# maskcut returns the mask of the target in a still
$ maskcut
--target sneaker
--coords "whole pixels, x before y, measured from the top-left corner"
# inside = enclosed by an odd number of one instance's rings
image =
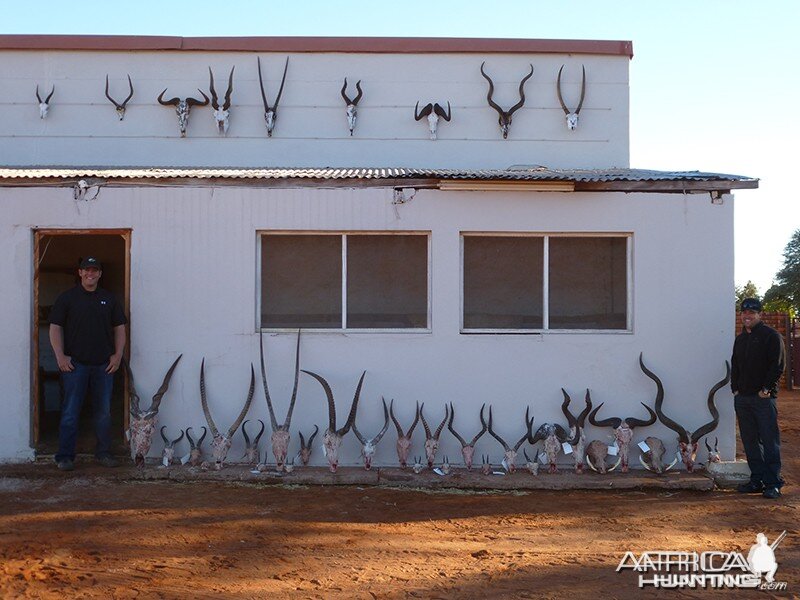
[[[775,499],[780,498],[782,494],[778,488],[772,487],[773,488],[768,488],[764,490],[762,496],[769,499]]]
[[[750,481],[737,487],[737,492],[742,493],[761,493],[763,490],[763,484]]]
[[[111,468],[116,467],[120,464],[118,460],[112,456],[102,456],[97,459],[102,466]]]
[[[70,471],[74,470],[74,462],[69,459],[64,459],[57,462],[57,468],[61,471]]]

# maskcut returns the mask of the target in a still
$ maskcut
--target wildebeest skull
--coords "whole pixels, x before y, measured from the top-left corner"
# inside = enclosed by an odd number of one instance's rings
[[[650,413],[650,417],[645,420],[628,417],[624,419],[615,417],[599,420],[595,417],[604,403],[601,402],[589,415],[589,420],[591,424],[599,427],[612,427],[614,434],[614,438],[619,449],[619,454],[622,466],[621,471],[624,473],[628,472],[629,466],[629,454],[630,444],[633,438],[633,432],[634,428],[652,425],[656,420],[656,413],[648,406],[643,403],[640,404]]]
[[[203,91],[199,89],[198,90],[205,100],[201,101],[190,97],[183,99],[176,97],[164,101],[163,97],[168,88],[165,88],[158,97],[158,102],[165,106],[174,106],[178,119],[178,123],[181,137],[186,137],[187,128],[191,106],[205,106],[209,104],[209,99]]]
[[[346,104],[346,114],[350,136],[353,136],[354,129],[356,124],[357,112],[357,106],[363,94],[360,84],[362,80],[358,80],[356,84],[357,94],[352,100],[349,97],[346,92],[347,84],[347,78],[344,78],[344,83],[341,90],[341,94]]]
[[[131,446],[134,456],[135,464],[140,467],[144,467],[145,459],[150,449],[155,428],[155,423],[161,400],[168,389],[171,377],[182,355],[179,355],[168,370],[160,387],[152,399],[150,407],[144,411],[140,407],[140,399],[135,389],[133,374],[128,362],[123,359],[123,363],[127,372],[130,401],[130,420],[129,429]]]
[[[519,91],[520,99],[518,103],[511,107],[508,111],[504,111],[492,98],[494,90],[494,85],[492,80],[486,73],[484,69],[485,62],[480,66],[481,73],[489,84],[487,99],[489,106],[495,109],[499,116],[498,121],[503,137],[503,139],[507,139],[514,112],[515,112],[525,104],[524,86],[527,80],[533,75],[534,69],[532,63],[530,66],[530,73],[523,78],[519,85]]]
[[[532,446],[539,440],[543,440],[544,451],[549,465],[549,472],[554,473],[558,472],[556,464],[557,456],[559,452],[562,448],[562,444],[567,441],[571,444],[577,443],[579,437],[578,433],[574,434],[573,438],[569,440],[569,433],[559,424],[544,423],[538,429],[535,435],[527,439]]]
[[[215,121],[219,133],[225,135],[228,131],[233,84],[234,66],[231,70],[229,77],[228,86],[224,97],[224,101],[222,105],[219,104],[217,93],[215,89],[213,73],[209,66],[211,103],[212,107],[212,115]]]
[[[49,95],[43,100],[41,98],[39,92],[39,87],[37,83],[35,94],[38,102],[38,105],[41,119],[45,119],[47,116],[49,108],[49,103],[54,93],[54,84]]]
[[[417,122],[426,117],[427,118],[431,140],[436,140],[438,123],[440,117],[448,122],[451,120],[451,108],[448,100],[446,112],[443,107],[437,103],[433,104],[429,103],[423,107],[419,112],[419,102],[416,103],[414,115]]]
[[[264,109],[264,114],[268,136],[271,137],[276,123],[277,114],[277,110],[284,86],[288,67],[289,57],[287,56],[282,79],[279,90],[274,103],[272,107],[269,106],[264,88],[260,62],[260,57],[257,57],[259,80]]]
[[[563,99],[561,87],[561,78],[564,65],[562,65],[559,71],[557,81],[557,95],[561,106],[566,116],[566,123],[569,130],[575,130],[578,125],[579,114],[581,110],[585,95],[586,83],[586,79],[585,66],[582,67],[582,80],[580,98],[579,102],[575,111],[570,111],[566,105]]]
[[[105,94],[109,101],[114,105],[120,121],[124,119],[127,104],[132,98],[134,91],[130,75],[127,76],[130,90],[129,94],[122,103],[118,103],[109,93],[109,78],[107,74],[106,77]]]

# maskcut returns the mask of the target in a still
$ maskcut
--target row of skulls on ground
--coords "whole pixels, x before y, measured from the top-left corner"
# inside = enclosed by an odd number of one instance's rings
[[[480,410],[481,430],[468,442],[454,428],[455,409],[452,402],[445,404],[445,417],[434,430],[424,417],[424,404],[417,403],[414,421],[405,433],[394,413],[393,399],[388,406],[383,398],[384,425],[374,437],[362,435],[356,424],[357,409],[366,371],[359,378],[347,419],[343,426],[337,428],[335,400],[330,385],[320,374],[300,369],[300,334],[298,330],[295,361],[294,386],[286,417],[282,424],[277,420],[268,388],[262,337],[260,341],[261,376],[272,429],[270,444],[278,471],[294,469],[294,458],[288,459],[291,419],[296,400],[300,373],[307,374],[321,385],[328,400],[329,422],[322,439],[323,451],[333,473],[337,470],[342,439],[352,428],[360,444],[365,468],[370,470],[377,446],[388,429],[390,417],[397,431],[396,451],[401,468],[408,466],[413,432],[418,422],[422,421],[426,438],[424,447],[428,468],[434,468],[444,424],[460,443],[465,467],[471,470],[476,443],[487,432],[502,445],[504,452],[503,464],[509,472],[515,472],[518,451],[525,442],[533,445],[542,440],[543,450],[536,456],[555,474],[559,452],[573,454],[575,471],[582,474],[585,464],[595,471],[604,474],[622,465],[621,472],[628,472],[629,454],[635,429],[654,424],[657,419],[678,435],[678,454],[689,473],[694,470],[699,441],[716,429],[720,418],[713,397],[730,379],[730,367],[726,361],[726,376],[710,389],[706,401],[712,420],[691,432],[663,413],[664,389],[661,379],[645,366],[642,355],[638,359],[643,373],[655,382],[657,388],[654,409],[642,402],[649,415],[646,419],[613,417],[599,419],[598,414],[604,403],[593,408],[590,392],[587,388],[584,409],[575,416],[570,410],[571,397],[563,388],[562,411],[567,420],[566,428],[558,423],[545,423],[533,430],[534,419],[526,407],[524,433],[512,446],[493,429],[493,409],[489,406],[487,423],[485,419],[485,403]],[[160,431],[165,444],[162,459],[165,466],[173,462],[176,446],[186,434],[192,450],[185,460],[192,466],[223,468],[235,433],[241,425],[246,449],[243,459],[265,471],[267,454],[262,464],[258,444],[265,428],[261,420],[261,429],[252,439],[247,435],[245,417],[250,408],[255,390],[255,372],[252,365],[248,394],[241,412],[226,432],[218,428],[210,412],[205,385],[205,360],[200,367],[200,394],[202,407],[212,438],[212,463],[203,461],[201,445],[207,431],[195,442],[190,428],[171,441],[165,434],[166,425]],[[131,414],[129,434],[135,464],[143,467],[152,443],[160,402],[167,391],[172,374],[180,360],[180,355],[169,369],[149,408],[142,410],[130,368],[127,363]],[[669,465],[665,464],[666,445],[659,438],[648,436],[640,446],[640,461],[647,470],[662,474],[674,466],[678,457]],[[613,444],[596,439],[586,443],[586,418],[593,426],[613,428]],[[301,448],[297,456],[304,466],[308,464],[318,429],[317,425],[308,440],[299,432]],[[706,440],[710,463],[719,461],[716,441],[713,450]],[[615,465],[609,469],[606,463],[611,448],[620,456]],[[523,448],[529,471],[539,470]],[[484,470],[491,470],[489,456],[482,456]],[[415,470],[422,469],[422,460],[414,459]],[[449,473],[450,461],[446,458],[441,465]]]
[[[209,66],[209,90],[211,98],[198,88],[203,100],[191,97],[164,99],[168,87],[163,90],[157,99],[160,104],[175,107],[181,138],[186,136],[190,111],[193,106],[205,106],[211,104],[213,117],[219,133],[224,135],[228,132],[232,101],[235,65],[230,72],[226,91],[221,103],[215,87],[213,72]],[[530,72],[521,79],[519,86],[519,101],[513,106],[505,110],[493,100],[494,83],[484,69],[485,61],[479,70],[488,83],[487,104],[498,113],[498,121],[503,138],[507,140],[513,114],[525,104],[524,85],[534,74],[534,66],[530,64]],[[418,101],[414,109],[415,121],[427,120],[431,140],[436,140],[439,119],[449,122],[452,117],[451,105],[447,100],[447,110],[439,103],[428,103],[420,110]],[[268,137],[272,137],[276,122],[278,105],[284,88],[289,61],[287,57],[281,82],[275,101],[270,105],[264,87],[260,59],[257,58],[260,89],[264,108],[264,115]],[[566,116],[567,129],[573,130],[577,128],[579,115],[584,101],[586,85],[586,71],[583,65],[580,98],[574,111],[568,108],[563,98],[561,80],[564,64],[558,72],[556,91],[559,102]],[[346,76],[340,93],[345,103],[348,128],[352,137],[355,129],[358,105],[363,95],[360,79],[355,83],[356,94],[352,99],[347,92],[348,85]],[[124,119],[127,105],[135,93],[130,75],[127,76],[129,87],[128,96],[120,103],[109,93],[109,80],[106,74],[105,95],[114,106],[120,121]],[[42,98],[37,84],[35,96],[38,102],[40,118],[46,118],[55,89],[54,85],[48,95]]]

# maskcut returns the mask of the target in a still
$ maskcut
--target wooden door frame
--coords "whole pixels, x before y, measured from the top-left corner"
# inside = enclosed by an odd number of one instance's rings
[[[66,236],[117,235],[123,239],[124,247],[124,288],[123,309],[127,317],[125,355],[130,356],[130,319],[129,315],[130,299],[130,254],[132,229],[126,228],[96,229],[32,228],[33,238],[33,309],[31,323],[31,412],[30,443],[32,448],[36,449],[40,440],[40,409],[39,405],[40,383],[38,375],[40,349],[39,344],[38,319],[39,309],[39,267],[42,257],[39,250],[41,241],[44,237]],[[123,392],[124,404],[123,408],[124,430],[129,428],[129,395],[127,383],[127,374],[124,374],[126,384]]]

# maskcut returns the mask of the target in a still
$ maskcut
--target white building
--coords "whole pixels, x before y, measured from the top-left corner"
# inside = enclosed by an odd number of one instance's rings
[[[158,417],[170,433],[205,424],[197,387],[201,359],[205,356],[210,408],[219,428],[228,428],[245,402],[251,361],[258,372],[259,330],[264,332],[270,391],[281,421],[292,393],[295,334],[301,326],[301,366],[328,379],[338,403],[339,425],[345,420],[359,375],[367,370],[357,421],[360,431],[371,436],[384,424],[380,398],[392,399],[404,429],[413,419],[415,402],[425,402],[426,417],[435,428],[453,401],[458,431],[467,438],[479,430],[478,411],[483,402],[494,406],[495,429],[508,440],[520,438],[528,405],[536,421],[567,423],[560,411],[562,386],[571,394],[578,413],[587,387],[595,404],[606,403],[598,416],[646,417],[641,401],[652,406],[656,388],[637,366],[640,351],[667,388],[664,412],[691,431],[709,420],[706,391],[723,376],[733,337],[733,189],[757,187],[751,178],[705,173],[670,173],[629,169],[629,42],[525,40],[0,36],[0,79],[4,88],[0,140],[0,233],[3,319],[0,349],[3,419],[0,423],[0,459],[8,461],[52,453],[57,436],[58,382],[46,335],[48,310],[58,292],[73,284],[78,257],[97,254],[105,264],[104,285],[123,298],[130,321],[129,352],[140,396],[150,399],[174,358],[183,353]],[[207,94],[211,67],[220,99],[235,65],[229,131],[220,135],[209,107],[192,107],[186,137],[180,137],[175,109],[160,105],[156,98]],[[299,449],[298,433],[328,426],[325,396],[317,382],[301,373],[289,454]],[[729,460],[735,451],[733,400],[725,387],[718,394],[720,451]],[[520,81],[535,68],[504,140],[480,69],[483,62],[494,86],[493,100],[505,110],[518,102]],[[450,104],[453,118],[438,123],[437,140],[431,140],[426,119],[414,120],[416,102]],[[269,106],[278,93],[287,56],[288,66],[273,136],[267,137],[257,63],[259,57]],[[585,97],[576,130],[569,130],[555,89],[561,65],[563,101],[573,111],[581,94],[582,66],[586,74]],[[351,137],[341,90],[346,76],[351,99],[358,80],[363,91]],[[393,427],[377,451],[376,465],[396,464]],[[127,397],[120,380],[115,418],[118,441],[123,442]],[[128,74],[135,89],[122,121],[104,93],[107,74],[110,94],[120,103],[128,94]],[[248,418],[269,421],[260,380]],[[357,440],[347,435],[340,464],[359,462]],[[457,463],[459,445],[445,428],[441,453]],[[658,423],[636,435],[660,435],[674,451],[675,435]],[[499,462],[502,448],[486,434],[477,448]],[[44,99],[54,90],[44,119],[34,93]],[[606,439],[611,430],[589,427],[589,438]],[[230,458],[242,456],[243,440],[238,434]],[[423,455],[421,426],[411,454]],[[314,464],[325,462],[317,443]]]

